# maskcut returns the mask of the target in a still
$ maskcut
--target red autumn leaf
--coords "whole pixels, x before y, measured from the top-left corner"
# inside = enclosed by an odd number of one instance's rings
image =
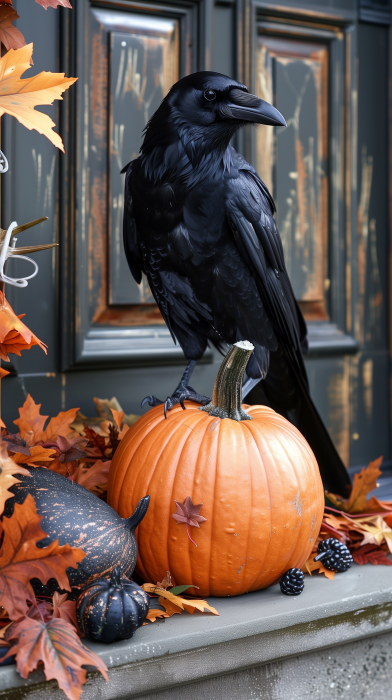
[[[175,514],[172,514],[172,517],[178,524],[185,523],[188,536],[192,543],[197,546],[189,534],[188,525],[195,527],[200,528],[199,523],[205,522],[207,519],[199,514],[203,505],[204,504],[193,504],[191,496],[187,496],[182,504],[177,501],[174,501],[176,505],[177,510]]]
[[[20,48],[26,45],[25,39],[19,29],[12,25],[12,21],[19,19],[19,16],[16,11],[11,5],[11,2],[7,5],[3,4],[5,0],[2,0],[2,4],[0,6],[0,42],[3,43],[7,50]]]
[[[97,455],[106,458],[107,445],[104,437],[98,434],[95,430],[91,428],[85,423],[83,432],[88,440],[88,446],[92,448]]]
[[[36,0],[36,2],[40,5],[47,11],[48,7],[56,8],[59,6],[70,9],[72,9],[72,7],[69,1],[70,0]]]
[[[360,547],[360,548],[351,550],[351,553],[355,562],[360,565],[364,565],[368,563],[375,565],[384,565],[391,566],[392,562],[387,556],[385,552],[378,547],[372,544],[368,544]]]
[[[11,620],[27,613],[28,607],[26,601],[35,599],[30,580],[36,577],[45,585],[50,578],[55,578],[62,589],[70,590],[66,569],[70,567],[75,568],[85,555],[81,549],[71,547],[67,544],[62,546],[56,540],[46,547],[42,548],[37,547],[37,543],[48,535],[39,527],[42,516],[38,515],[33,497],[29,493],[22,505],[15,503],[13,515],[9,518],[3,518],[4,539],[0,552],[0,605],[6,609]]]
[[[43,662],[46,680],[55,680],[70,700],[79,700],[82,686],[86,679],[86,669],[81,666],[94,666],[108,681],[107,668],[100,658],[82,644],[73,625],[63,619],[55,618],[47,622],[27,617],[14,623],[7,629],[5,636],[7,642],[15,642],[7,652],[6,657],[16,655],[16,665],[21,676],[26,679],[31,671],[37,668],[39,662]]]

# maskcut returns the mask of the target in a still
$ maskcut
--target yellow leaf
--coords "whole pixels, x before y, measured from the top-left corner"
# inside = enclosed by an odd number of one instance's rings
[[[337,495],[330,493],[326,493],[327,498],[338,508],[348,513],[355,514],[386,511],[391,509],[386,507],[373,496],[367,501],[367,495],[372,491],[378,487],[377,479],[382,473],[380,468],[383,458],[381,455],[377,460],[370,462],[367,468],[364,467],[359,474],[354,474],[353,486],[349,498],[345,499]]]
[[[185,609],[192,614],[196,608],[202,612],[206,610],[218,616],[219,614],[216,609],[203,600],[185,599],[178,595],[174,595],[168,591],[148,583],[142,586],[143,590],[148,593],[157,594],[162,600],[166,599],[182,610]],[[164,605],[166,604],[159,599],[160,604]]]
[[[376,517],[357,520],[357,530],[364,533],[364,538],[360,546],[367,544],[376,544],[379,546],[385,541],[391,554],[392,552],[392,530],[381,515]]]
[[[54,123],[50,117],[34,109],[38,105],[51,105],[55,99],[62,99],[61,94],[75,82],[77,78],[66,78],[63,73],[42,72],[33,77],[21,80],[21,75],[31,67],[30,62],[33,50],[33,43],[15,50],[11,49],[0,59],[0,116],[6,113],[14,117],[29,130],[34,129],[48,138],[55,146],[64,151],[63,143],[59,135],[53,131]]]

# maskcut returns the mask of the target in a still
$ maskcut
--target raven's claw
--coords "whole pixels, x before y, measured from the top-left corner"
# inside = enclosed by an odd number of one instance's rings
[[[208,397],[197,393],[192,387],[189,386],[185,388],[177,389],[172,396],[168,397],[164,402],[151,395],[144,398],[141,404],[141,408],[148,403],[152,407],[163,404],[165,418],[167,418],[167,411],[171,410],[178,402],[185,411],[185,406],[184,401],[189,400],[203,405],[207,404],[212,400]]]
[[[148,404],[152,407],[162,404],[163,402],[155,397],[156,396],[149,395],[144,398],[141,403],[141,408],[142,408],[147,404]]]

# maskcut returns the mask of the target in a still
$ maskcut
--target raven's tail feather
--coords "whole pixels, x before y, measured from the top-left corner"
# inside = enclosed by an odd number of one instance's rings
[[[315,406],[306,387],[289,364],[285,356],[279,352],[271,352],[270,367],[266,379],[258,384],[247,396],[246,403],[267,405],[293,423],[301,432],[309,444],[316,457],[325,489],[347,498],[351,483],[350,477]]]

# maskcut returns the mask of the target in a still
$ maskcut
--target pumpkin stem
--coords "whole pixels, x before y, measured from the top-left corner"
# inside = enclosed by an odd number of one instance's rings
[[[149,504],[150,498],[149,494],[141,499],[138,503],[134,512],[130,517],[123,521],[130,530],[135,530],[140,523],[144,517],[147,511]]]
[[[121,568],[119,567],[114,567],[110,575],[111,585],[116,586],[122,587],[121,579],[122,575]]]
[[[224,359],[219,370],[215,383],[211,402],[207,405],[200,408],[200,410],[208,412],[210,416],[216,416],[222,419],[227,418],[238,421],[246,420],[250,420],[251,416],[242,408],[242,381],[248,361],[255,347],[249,341],[240,341],[231,347]]]

